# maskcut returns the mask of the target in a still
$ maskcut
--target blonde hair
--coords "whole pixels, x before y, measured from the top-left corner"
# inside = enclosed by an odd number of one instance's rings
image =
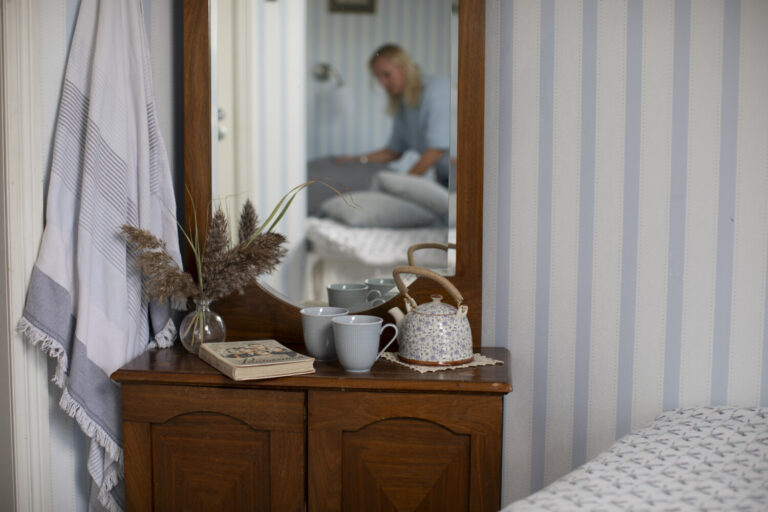
[[[384,58],[393,64],[403,69],[405,73],[405,83],[403,93],[399,95],[389,95],[388,107],[387,110],[390,115],[396,115],[404,104],[411,108],[415,108],[418,106],[424,86],[423,85],[419,68],[413,61],[409,55],[399,45],[388,43],[378,48],[373,54],[369,60],[369,67],[372,68],[374,61],[380,58]]]

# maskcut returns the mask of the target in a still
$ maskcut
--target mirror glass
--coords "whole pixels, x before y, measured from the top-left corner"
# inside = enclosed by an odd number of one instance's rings
[[[426,248],[413,251],[413,263],[453,276],[455,264],[455,175],[458,12],[455,0],[218,0],[211,3],[213,121],[212,196],[234,221],[248,198],[263,219],[291,188],[308,180],[320,180],[346,193],[344,198],[322,184],[313,184],[298,195],[276,230],[288,237],[288,253],[278,270],[261,282],[276,295],[297,306],[329,304],[361,312],[393,297],[392,267],[408,263],[408,249],[422,243],[441,243],[445,249]],[[231,222],[232,237],[238,236],[236,222]]]

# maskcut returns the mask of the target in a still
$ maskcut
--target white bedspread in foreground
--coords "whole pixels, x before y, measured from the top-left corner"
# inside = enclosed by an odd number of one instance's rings
[[[764,511],[768,510],[768,408],[748,408],[706,407],[681,409],[663,413],[647,427],[634,431],[618,441],[607,451],[538,492],[505,508],[504,512],[593,510],[608,511],[646,510],[651,511]]]

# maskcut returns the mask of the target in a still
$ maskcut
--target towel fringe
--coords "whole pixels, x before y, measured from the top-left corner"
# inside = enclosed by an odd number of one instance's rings
[[[154,336],[154,340],[159,348],[168,348],[173,346],[175,340],[177,335],[177,331],[173,320],[169,318],[168,322],[167,322],[165,327],[158,333]]]
[[[62,344],[48,335],[28,321],[25,317],[21,317],[15,330],[26,339],[32,346],[36,346],[50,357],[57,360],[56,369],[51,379],[60,389],[64,389],[66,381],[68,369],[68,356]]]
[[[188,311],[188,305],[187,307],[188,302],[186,298],[182,299],[172,298],[170,301],[171,309],[178,311]]]
[[[18,322],[16,330],[21,335],[33,346],[37,347],[49,356],[57,361],[55,373],[51,380],[63,391],[59,403],[62,410],[76,421],[85,435],[95,440],[111,459],[118,464],[108,469],[99,488],[98,501],[111,512],[122,512],[122,508],[112,495],[111,491],[123,477],[123,451],[101,427],[90,418],[83,408],[69,393],[65,386],[67,377],[68,357],[66,351],[61,343],[51,337],[22,317]],[[175,327],[171,321],[170,330],[168,325],[161,331],[162,339],[167,339],[170,334],[171,344],[175,336]]]
[[[110,467],[105,474],[102,482],[99,488],[99,492],[97,497],[100,503],[110,512],[123,512],[122,508],[114,498],[111,492],[123,477],[114,467]]]
[[[108,456],[119,463],[122,467],[123,461],[123,450],[97,423],[93,421],[81,405],[69,393],[65,387],[58,405],[71,417],[78,423],[84,433],[90,438],[95,439],[100,446],[105,449]]]

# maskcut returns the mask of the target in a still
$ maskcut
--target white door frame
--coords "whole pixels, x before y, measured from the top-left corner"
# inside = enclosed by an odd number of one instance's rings
[[[0,509],[22,511],[52,511],[47,362],[42,352],[24,342],[15,331],[15,326],[23,311],[27,284],[35,261],[43,227],[43,198],[46,161],[41,130],[41,68],[40,9],[39,0],[0,0],[0,430]]]

